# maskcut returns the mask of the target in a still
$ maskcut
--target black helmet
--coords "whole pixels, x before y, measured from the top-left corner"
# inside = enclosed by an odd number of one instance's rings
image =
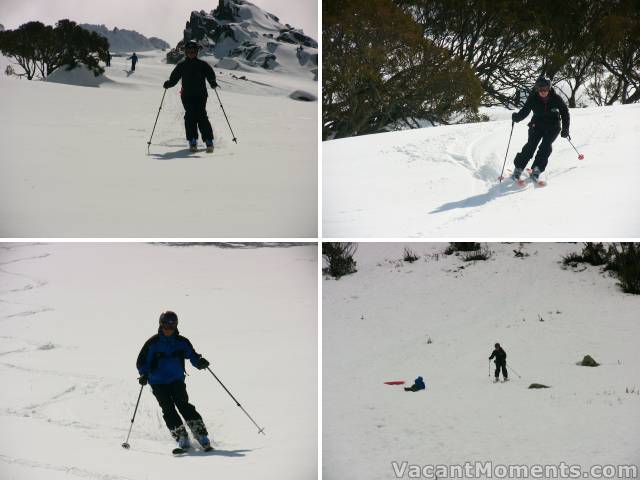
[[[162,312],[159,318],[159,324],[162,325],[168,325],[177,326],[178,322],[178,318],[176,313],[172,311],[165,311],[163,312]]]
[[[495,348],[500,348],[500,344],[499,343],[495,343]],[[172,311],[171,313],[173,313]]]
[[[550,88],[551,86],[551,80],[546,77],[542,75],[536,80],[535,87],[538,88]]]
[[[199,48],[199,46],[197,42],[193,40],[190,40],[185,43],[185,50],[190,49],[190,48],[198,50]]]

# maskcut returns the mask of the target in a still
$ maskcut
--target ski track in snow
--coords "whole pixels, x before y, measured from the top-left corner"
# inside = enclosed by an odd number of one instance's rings
[[[27,283],[21,287],[0,291],[0,295],[4,295],[16,293],[22,293],[46,286],[48,282],[44,280],[38,279],[28,275],[12,272],[4,268],[0,268],[0,274],[11,275],[27,280]],[[23,310],[5,315],[4,320],[0,320],[0,322],[9,320],[18,317],[30,317],[41,313],[53,311],[53,308],[46,306],[31,306]],[[17,263],[43,259],[49,257],[50,253],[18,258],[6,261],[0,262],[0,267]],[[0,303],[22,307],[26,307],[29,305],[19,302],[11,301],[0,298]]]
[[[83,469],[76,467],[72,467],[61,465],[56,465],[45,463],[23,458],[11,457],[0,454],[0,461],[9,464],[16,464],[28,467],[61,472],[81,478],[94,478],[100,480],[136,480],[131,477],[98,472]]]

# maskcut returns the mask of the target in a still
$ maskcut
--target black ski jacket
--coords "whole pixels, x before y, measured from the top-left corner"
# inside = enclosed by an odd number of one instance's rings
[[[206,62],[197,58],[191,59],[187,58],[177,64],[172,72],[168,81],[164,83],[165,88],[170,88],[176,85],[179,80],[182,79],[182,95],[186,97],[208,97],[205,81],[206,78],[212,88],[217,88],[216,77],[212,67]]]
[[[521,110],[516,113],[513,118],[515,122],[519,122],[526,118],[532,110],[533,116],[529,125],[534,127],[549,128],[556,128],[560,127],[560,120],[562,120],[562,130],[569,131],[570,119],[568,108],[560,96],[551,88],[548,95],[548,101],[545,103],[535,90],[530,94]]]
[[[506,359],[507,355],[505,351],[501,348],[499,349],[495,349],[489,358],[490,359],[494,358],[495,356],[495,363],[498,364],[506,364]]]

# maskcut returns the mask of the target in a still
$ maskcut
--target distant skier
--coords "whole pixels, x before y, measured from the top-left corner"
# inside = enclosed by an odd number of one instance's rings
[[[209,366],[209,362],[195,351],[191,343],[187,338],[180,335],[177,328],[179,318],[173,311],[165,311],[160,315],[158,333],[147,340],[139,353],[136,364],[140,377],[138,382],[142,385],[149,384],[162,410],[165,423],[181,449],[185,450],[190,448],[190,440],[182,420],[178,414],[176,408],[185,420],[192,433],[205,450],[211,449],[208,433],[201,416],[189,401],[185,383],[185,359],[189,359],[192,365],[200,370],[205,369]]]
[[[106,63],[105,61],[107,67],[110,67],[110,64],[112,57],[110,53],[111,52],[107,52],[106,61]]]
[[[532,110],[534,115],[529,123],[528,141],[519,153],[515,156],[514,163],[515,167],[512,177],[513,181],[518,181],[524,169],[534,153],[538,144],[542,141],[536,155],[532,168],[531,179],[538,182],[541,173],[545,171],[552,149],[552,145],[559,133],[564,138],[569,138],[569,132],[570,118],[568,108],[560,96],[552,89],[550,80],[541,75],[536,81],[534,91],[530,94],[521,110],[512,114],[513,122],[518,123],[527,117]]]
[[[415,379],[414,384],[410,387],[405,387],[404,390],[407,391],[415,392],[417,391],[426,389],[426,386],[421,376],[420,376]]]
[[[182,79],[181,99],[186,112],[184,116],[186,135],[191,151],[197,151],[198,129],[206,146],[207,153],[212,153],[214,149],[213,142],[213,130],[207,115],[206,106],[208,95],[205,80],[209,83],[212,89],[218,88],[215,74],[212,67],[206,62],[197,58],[199,46],[196,42],[191,40],[185,44],[185,59],[178,63],[172,72],[168,81],[165,81],[163,85],[165,89],[175,86],[180,79]]]
[[[508,381],[508,373],[506,367],[506,362],[507,354],[505,350],[501,347],[499,343],[496,343],[494,350],[488,360],[495,358],[495,363],[496,367],[495,372],[495,378],[494,382],[498,382],[499,378],[500,370],[502,371],[504,382]]]
[[[135,52],[134,52],[131,57],[128,57],[127,59],[132,61],[131,70],[132,72],[135,71],[135,68],[138,61],[138,58]]]

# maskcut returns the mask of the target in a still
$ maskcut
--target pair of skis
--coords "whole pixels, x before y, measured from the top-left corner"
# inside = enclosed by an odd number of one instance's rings
[[[532,172],[532,169],[528,168],[525,170],[527,175],[525,179],[521,178],[513,182],[519,187],[524,187],[527,180],[531,180],[536,187],[543,187],[547,186],[547,182],[541,179],[536,180],[531,176]],[[510,171],[507,171],[508,176],[499,177],[498,180],[501,181],[511,178]]]
[[[172,455],[183,455],[187,453],[188,453],[191,448],[192,447],[186,448],[187,449],[178,447],[172,450]],[[207,445],[209,446],[203,447],[203,451],[206,452],[210,452],[214,450],[214,449],[211,445]]]

